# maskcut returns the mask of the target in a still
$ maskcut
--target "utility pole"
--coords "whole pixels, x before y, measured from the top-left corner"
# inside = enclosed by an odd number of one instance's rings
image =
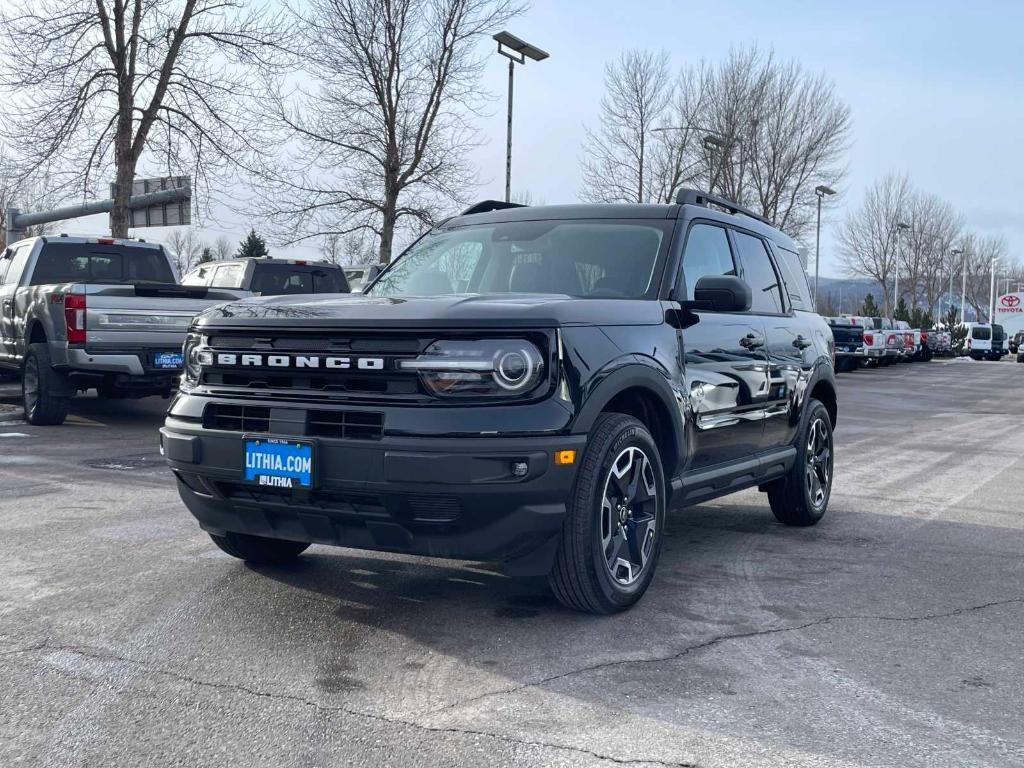
[[[816,248],[815,263],[815,270],[814,293],[813,299],[814,303],[814,311],[818,311],[817,303],[820,263],[820,241],[822,200],[825,195],[831,195],[835,194],[834,190],[824,185],[818,185],[815,189],[817,200]]]
[[[962,280],[961,303],[961,314],[960,319],[961,325],[965,323],[966,290],[967,274],[967,260],[965,255],[962,261]]]
[[[899,298],[899,272],[900,250],[900,233],[904,230],[910,229],[910,225],[900,222],[896,224],[895,232],[896,238],[894,279],[894,295],[893,299],[892,310],[889,316],[894,317]]]
[[[990,290],[990,301],[988,321],[990,324],[994,321],[995,301],[995,272],[998,259],[999,258],[993,257],[991,261]]]

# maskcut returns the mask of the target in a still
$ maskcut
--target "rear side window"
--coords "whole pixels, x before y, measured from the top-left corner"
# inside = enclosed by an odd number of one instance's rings
[[[972,330],[972,339],[977,340],[990,340],[991,336],[991,329],[986,326],[984,327],[974,327]]]
[[[683,275],[688,295],[691,299],[697,282],[703,276],[736,275],[736,270],[725,229],[721,227],[697,223],[690,228],[683,257]]]
[[[44,245],[37,260],[31,281],[32,285],[40,285],[73,282],[85,282],[115,284],[122,283],[143,283],[147,282],[171,284],[176,282],[169,263],[161,250],[148,248],[136,248],[114,245],[51,242]]]
[[[233,288],[240,288],[242,281],[245,267],[241,264],[218,265],[210,284],[212,287]]]
[[[254,267],[254,272],[250,288],[253,292],[268,296],[275,295],[326,293],[345,293],[349,291],[347,282],[341,269],[320,267],[314,265],[262,264],[257,263]]]
[[[204,286],[209,284],[212,274],[215,268],[211,266],[200,266],[195,269],[186,275],[182,280],[182,285],[200,286]]]
[[[793,309],[813,311],[814,307],[809,288],[808,279],[799,255],[775,244],[774,250],[777,263],[781,271],[787,294]]]
[[[736,231],[734,235],[743,269],[744,278],[751,288],[752,299],[751,312],[762,314],[783,314],[783,305],[779,280],[765,245],[761,239]]]

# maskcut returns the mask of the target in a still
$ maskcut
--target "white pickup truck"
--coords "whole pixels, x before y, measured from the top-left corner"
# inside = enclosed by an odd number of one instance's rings
[[[60,424],[65,419],[71,396],[94,387],[102,398],[167,396],[177,385],[182,366],[182,345],[193,316],[209,306],[236,298],[233,293],[179,285],[169,254],[159,245],[137,240],[64,236],[36,237],[14,242],[0,256],[0,368],[21,377],[25,419],[35,425]]]
[[[891,347],[887,347],[887,335],[876,331],[873,318],[865,316],[845,315],[839,318],[849,324],[860,326],[863,330],[862,342],[864,363],[868,365],[885,365],[895,359],[895,338]]]

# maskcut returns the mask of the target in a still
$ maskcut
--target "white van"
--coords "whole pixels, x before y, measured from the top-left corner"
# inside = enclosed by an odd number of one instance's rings
[[[987,323],[969,322],[964,324],[967,330],[964,349],[965,354],[976,360],[986,359],[991,360],[1000,360],[1005,353],[1005,334],[1001,326]]]

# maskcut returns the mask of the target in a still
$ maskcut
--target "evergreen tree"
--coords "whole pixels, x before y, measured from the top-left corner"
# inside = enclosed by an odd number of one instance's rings
[[[927,329],[932,327],[934,321],[930,312],[915,307],[911,313],[910,325],[914,328]]]
[[[860,315],[868,317],[873,317],[880,316],[880,312],[871,293],[868,293],[865,297],[864,301],[861,307]]]
[[[951,332],[951,342],[954,352],[958,356],[963,355],[967,332],[966,326],[960,323],[959,316],[960,311],[958,307],[952,305],[943,317],[943,322],[947,331]]]
[[[199,259],[199,263],[206,263],[214,261],[214,256],[212,250],[207,246],[203,246]]]
[[[247,236],[240,244],[239,248],[235,255],[235,258],[269,258],[269,252],[265,240],[254,231],[252,228],[250,232]]]
[[[893,315],[894,319],[906,321],[909,323],[911,316],[906,303],[904,297],[900,296],[897,303],[896,308]]]

